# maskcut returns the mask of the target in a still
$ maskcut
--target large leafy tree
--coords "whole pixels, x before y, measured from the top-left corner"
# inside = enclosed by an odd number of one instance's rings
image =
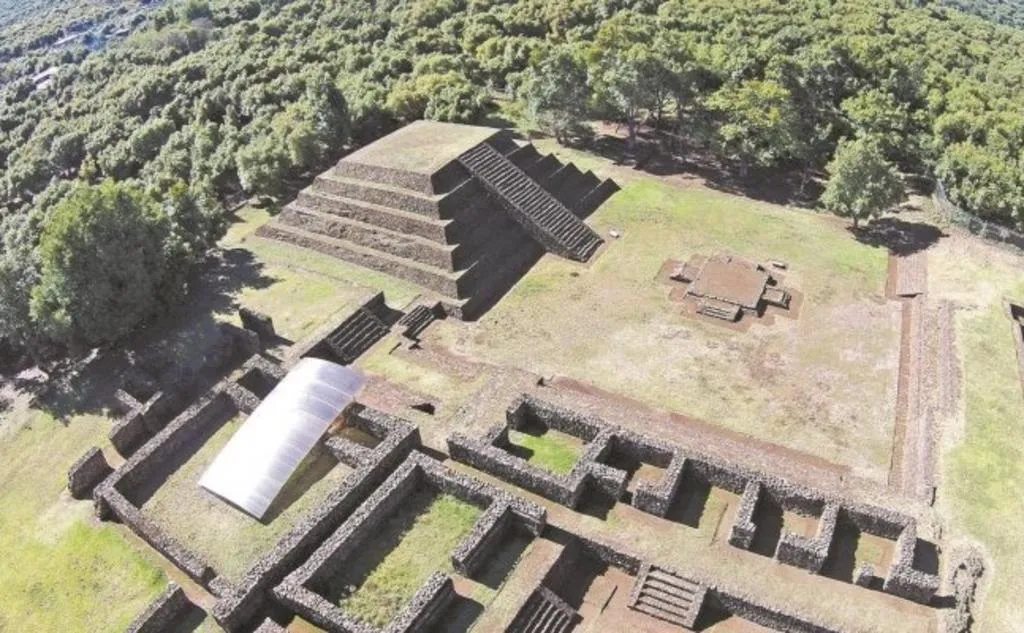
[[[846,140],[840,144],[833,159],[828,166],[829,180],[821,200],[825,208],[838,215],[852,218],[855,229],[861,220],[873,218],[897,205],[904,197],[904,189],[900,178],[894,167],[888,163],[878,143],[869,138],[860,138],[853,140]]]
[[[39,283],[32,292],[30,309],[32,318],[45,333],[56,340],[68,343],[104,344],[117,340],[157,309],[166,290],[168,262],[165,244],[171,229],[169,220],[137,185],[109,182],[96,186],[81,186],[56,205],[41,238],[39,249],[41,268]]]
[[[745,175],[750,166],[771,166],[798,154],[800,142],[799,134],[800,121],[789,91],[775,80],[752,80],[724,87],[709,98],[707,104],[710,109],[718,113],[722,120],[718,133],[723,153],[740,164],[741,174]]]
[[[587,78],[586,62],[577,48],[567,45],[554,48],[529,70],[522,89],[532,119],[540,126],[551,132],[559,142],[564,142],[580,127],[585,116],[591,96]]]
[[[956,144],[947,148],[937,166],[937,174],[951,197],[970,208],[975,214],[988,219],[1012,219],[1019,226],[1024,225],[1024,178],[1021,174],[1021,167],[1014,161],[985,148],[967,142]]]

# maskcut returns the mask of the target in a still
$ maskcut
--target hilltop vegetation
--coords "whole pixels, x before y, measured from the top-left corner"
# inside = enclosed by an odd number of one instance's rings
[[[166,269],[175,275],[153,281],[161,287],[185,282],[181,271],[219,236],[222,203],[242,193],[279,196],[336,160],[345,145],[370,141],[405,121],[422,117],[469,122],[487,115],[490,91],[503,91],[525,102],[536,124],[567,140],[586,139],[585,120],[600,118],[619,121],[633,134],[642,122],[662,127],[683,145],[710,152],[742,173],[754,168],[815,174],[825,168],[843,138],[866,138],[901,170],[942,176],[953,200],[975,213],[1010,225],[1024,223],[1024,97],[1024,33],[936,6],[890,0],[779,3],[768,0],[599,0],[383,0],[379,1],[191,0],[151,10],[148,25],[122,43],[89,55],[65,55],[52,86],[38,90],[28,75],[12,71],[0,91],[0,233],[0,337],[15,341],[110,342],[74,322],[78,300],[47,275],[39,244],[61,252],[61,237],[49,234],[52,215],[69,216],[82,187],[113,181],[141,214],[157,208],[168,217],[161,231]],[[130,313],[140,319],[162,303],[156,300]],[[79,235],[76,244],[105,242],[95,236]],[[184,287],[158,295],[179,297]]]
[[[1019,0],[941,0],[942,4],[979,17],[998,23],[1019,28],[1024,28],[1024,3]]]

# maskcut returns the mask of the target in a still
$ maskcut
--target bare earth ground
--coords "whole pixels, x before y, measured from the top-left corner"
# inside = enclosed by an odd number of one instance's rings
[[[588,267],[547,256],[493,309],[475,324],[444,322],[428,331],[428,339],[466,356],[525,369],[541,375],[562,375],[678,413],[683,413],[851,467],[857,475],[884,482],[888,470],[895,406],[900,315],[898,303],[885,300],[886,251],[854,242],[844,228],[831,219],[696,189],[680,190],[649,179],[632,185],[613,197],[589,220],[603,235],[613,228],[622,234]],[[740,332],[680,315],[680,304],[668,300],[669,288],[655,279],[664,260],[728,250],[759,260],[780,259],[787,262],[786,285],[804,293],[799,320],[777,318]]]

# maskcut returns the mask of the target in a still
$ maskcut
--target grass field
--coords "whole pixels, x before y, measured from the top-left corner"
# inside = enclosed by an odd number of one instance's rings
[[[220,244],[229,251],[237,249],[252,255],[259,266],[262,283],[240,289],[235,298],[242,305],[272,315],[279,334],[294,341],[310,334],[330,315],[344,309],[351,309],[371,291],[384,290],[387,302],[394,307],[402,307],[419,293],[416,288],[395,278],[349,264],[337,259],[309,250],[255,236],[253,232],[271,216],[264,210],[245,207],[237,213],[239,221],[232,225]]]
[[[948,452],[943,457],[939,501],[943,514],[951,518],[957,534],[983,543],[993,564],[991,589],[985,599],[976,630],[1006,633],[1017,631],[1024,618],[1024,607],[1018,599],[1024,589],[1024,543],[1017,528],[1024,514],[1024,449],[1017,438],[1024,436],[1024,403],[1009,319],[1002,305],[1003,297],[1024,301],[1024,279],[1021,275],[1021,259],[973,241],[959,239],[942,245],[930,253],[931,293],[958,303],[956,322],[957,342],[963,359],[965,407],[961,428],[954,426],[947,431]]]
[[[18,402],[0,418],[0,549],[0,631],[61,631],[69,633],[116,633],[124,630],[133,617],[164,589],[166,581],[161,571],[128,544],[113,525],[97,523],[92,517],[92,502],[71,500],[64,488],[67,469],[89,446],[103,442],[111,421],[99,415],[74,416],[64,425],[45,413],[27,409],[22,402]]]
[[[540,435],[536,435],[524,432],[510,431],[510,440],[513,445],[520,447],[528,453],[527,462],[548,470],[557,475],[563,475],[570,472],[579,457],[582,443],[578,439],[556,431],[550,430]]]
[[[887,264],[887,250],[861,244],[834,218],[761,203],[705,189],[674,187],[650,178],[633,181],[597,211],[590,221],[605,236],[612,227],[623,235],[587,267],[551,256],[544,257],[494,309],[470,327],[446,321],[435,326],[441,343],[468,356],[528,369],[542,375],[563,375],[676,412],[692,416],[848,465],[862,475],[883,481],[888,468],[893,425],[899,342],[899,306],[883,298]],[[772,325],[756,324],[745,333],[683,316],[681,304],[668,300],[669,286],[654,279],[665,260],[729,250],[760,260],[780,259],[790,263],[783,282],[805,295],[799,319],[777,318]]]
[[[275,545],[284,534],[328,496],[344,479],[351,469],[335,460],[323,449],[316,450],[301,465],[261,522],[199,488],[198,483],[204,471],[242,424],[243,418],[236,418],[223,426],[180,468],[174,473],[144,505],[143,510],[181,542],[208,561],[217,571],[233,581],[239,581],[247,570]]]
[[[339,603],[344,609],[373,625],[383,626],[393,619],[431,574],[437,571],[452,573],[451,553],[472,528],[482,510],[450,496],[422,490],[409,498],[397,513],[382,526],[353,561],[349,562],[336,583],[341,586],[354,586],[355,590],[340,598]]]
[[[70,500],[64,491],[67,469],[90,445],[106,446],[111,421],[101,413],[115,385],[110,376],[101,376],[86,387],[76,386],[66,402],[51,403],[53,414],[28,406],[24,397],[0,414],[0,573],[0,630],[58,631],[96,633],[119,632],[166,586],[166,578],[149,552],[137,551],[115,526],[94,522],[90,502]],[[217,335],[217,322],[236,320],[236,309],[241,304],[272,314],[279,334],[294,340],[311,333],[333,313],[347,309],[376,289],[384,289],[391,305],[403,305],[417,292],[399,281],[304,250],[250,236],[268,216],[264,211],[245,209],[222,242],[225,253],[220,263],[198,278],[187,304],[155,323],[133,342],[142,353],[167,367],[187,371],[198,366]],[[208,549],[228,571],[237,571],[265,545],[274,542],[286,525],[319,499],[315,489],[291,506],[268,527],[233,515],[214,530],[193,523],[189,545]],[[239,537],[230,547],[217,552],[218,537]],[[325,486],[341,471],[336,469],[316,485]],[[154,501],[159,512],[161,500]]]

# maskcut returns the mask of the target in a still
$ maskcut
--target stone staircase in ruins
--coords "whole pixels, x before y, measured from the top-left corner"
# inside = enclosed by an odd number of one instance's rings
[[[349,364],[389,333],[390,329],[381,318],[367,307],[363,306],[359,308],[326,337],[324,342],[341,364]]]
[[[459,160],[468,171],[478,178],[491,193],[496,196],[519,224],[548,250],[564,257],[585,262],[602,243],[601,238],[576,215],[561,202],[511,161],[489,144],[483,143],[460,155]]]
[[[628,604],[630,608],[672,624],[690,629],[694,627],[706,595],[706,587],[688,579],[671,569],[656,566],[646,563],[641,569]]]
[[[574,629],[579,620],[579,615],[566,603],[548,588],[540,586],[531,596],[505,633],[568,633]]]
[[[420,333],[428,327],[433,321],[437,319],[437,310],[421,304],[418,304],[403,316],[396,324],[402,328],[402,335],[411,339],[417,339]]]

